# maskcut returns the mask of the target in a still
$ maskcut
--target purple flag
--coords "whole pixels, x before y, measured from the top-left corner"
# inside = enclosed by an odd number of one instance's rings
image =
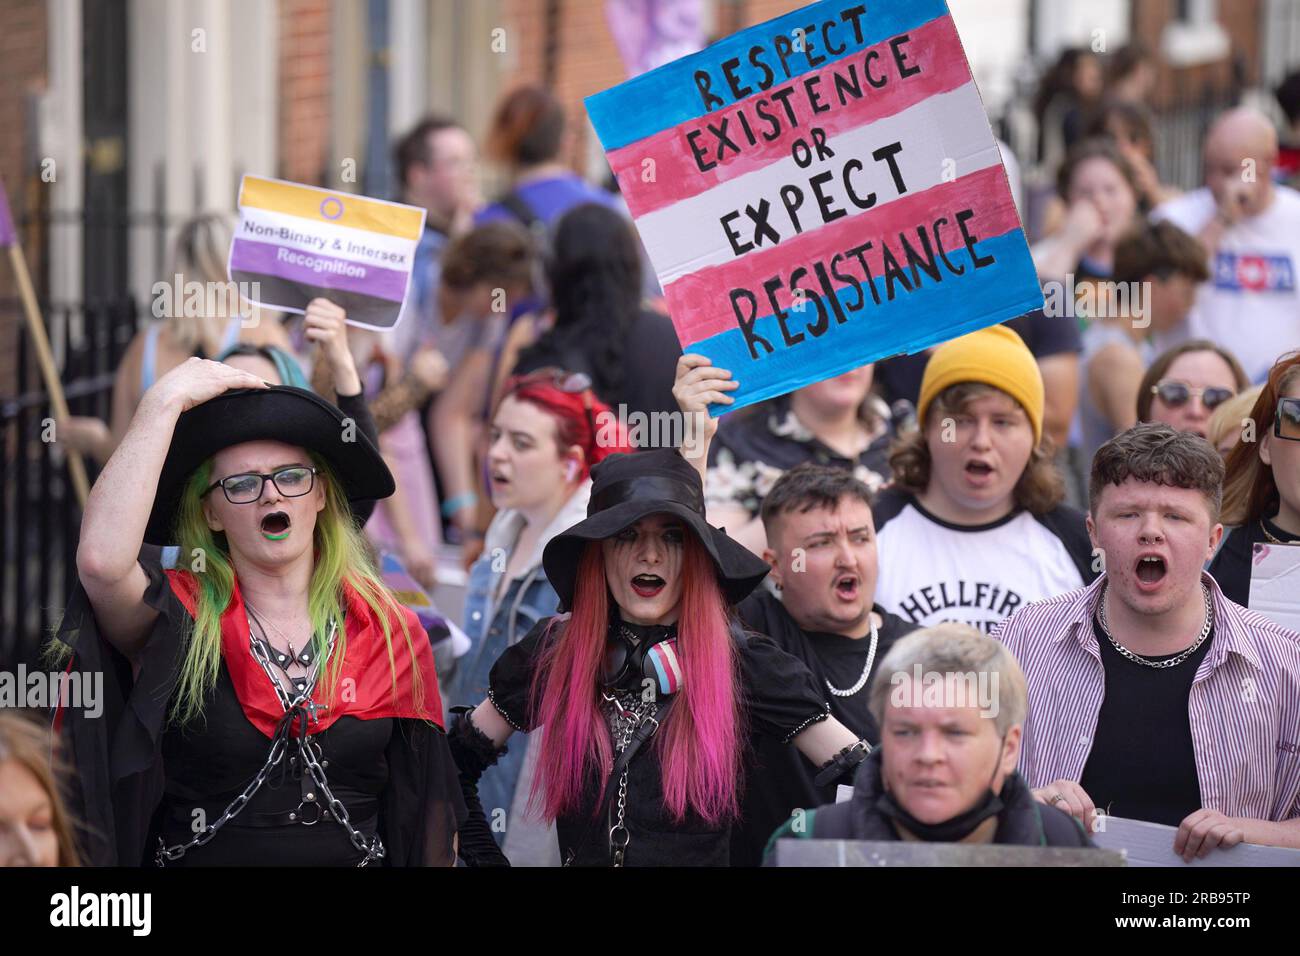
[[[700,0],[606,0],[606,13],[608,25],[630,77],[634,77],[661,65],[702,49],[705,40],[702,4]]]
[[[13,245],[16,240],[15,231],[3,183],[0,180],[0,247]]]

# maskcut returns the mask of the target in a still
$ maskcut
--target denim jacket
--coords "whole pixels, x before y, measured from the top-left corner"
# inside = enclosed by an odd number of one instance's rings
[[[493,664],[506,649],[522,640],[539,620],[555,615],[559,601],[542,568],[542,552],[552,537],[584,519],[591,488],[589,479],[581,484],[540,536],[523,573],[508,582],[500,600],[493,603],[497,576],[506,572],[493,570],[507,565],[525,519],[514,509],[498,512],[486,532],[483,553],[470,569],[464,607],[463,629],[473,643],[469,651],[458,660],[443,697],[446,705],[477,705],[487,697],[489,675]],[[529,740],[522,734],[510,742],[507,753],[481,778],[479,794],[490,823],[497,808],[509,814]],[[499,840],[502,834],[494,828]]]

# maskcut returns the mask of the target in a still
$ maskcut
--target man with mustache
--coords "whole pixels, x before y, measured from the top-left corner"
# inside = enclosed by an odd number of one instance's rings
[[[763,551],[777,594],[759,589],[737,606],[745,625],[767,636],[810,669],[834,717],[873,747],[880,741],[880,728],[868,708],[867,684],[895,642],[915,627],[874,603],[878,561],[870,504],[871,492],[848,468],[804,463],[783,474],[764,499],[761,513],[768,547]],[[735,865],[759,865],[769,835],[795,813],[835,800],[836,782],[816,784],[814,768],[779,744],[761,741],[744,799],[743,824],[733,831],[732,860]]]

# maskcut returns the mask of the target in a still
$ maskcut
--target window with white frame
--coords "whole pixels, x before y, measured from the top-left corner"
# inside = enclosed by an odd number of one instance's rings
[[[1176,67],[1183,67],[1216,61],[1229,56],[1230,44],[1227,33],[1218,22],[1218,0],[1177,0],[1173,19],[1166,25],[1161,42],[1163,55],[1169,64]]]

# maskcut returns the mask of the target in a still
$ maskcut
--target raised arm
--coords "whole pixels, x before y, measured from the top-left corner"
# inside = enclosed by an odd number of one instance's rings
[[[78,573],[105,639],[130,659],[140,650],[157,613],[142,602],[148,580],[137,559],[176,422],[182,412],[229,389],[267,387],[258,377],[214,361],[191,358],[158,380],[143,397],[122,440],[92,488],[83,517],[77,556]]]
[[[677,362],[675,380],[672,391],[683,417],[683,442],[680,453],[700,473],[702,484],[706,481],[707,463],[709,446],[718,426],[718,420],[709,415],[708,406],[713,403],[732,405],[734,400],[727,392],[734,391],[739,385],[728,370],[713,367],[710,359],[699,354],[685,353]]]

